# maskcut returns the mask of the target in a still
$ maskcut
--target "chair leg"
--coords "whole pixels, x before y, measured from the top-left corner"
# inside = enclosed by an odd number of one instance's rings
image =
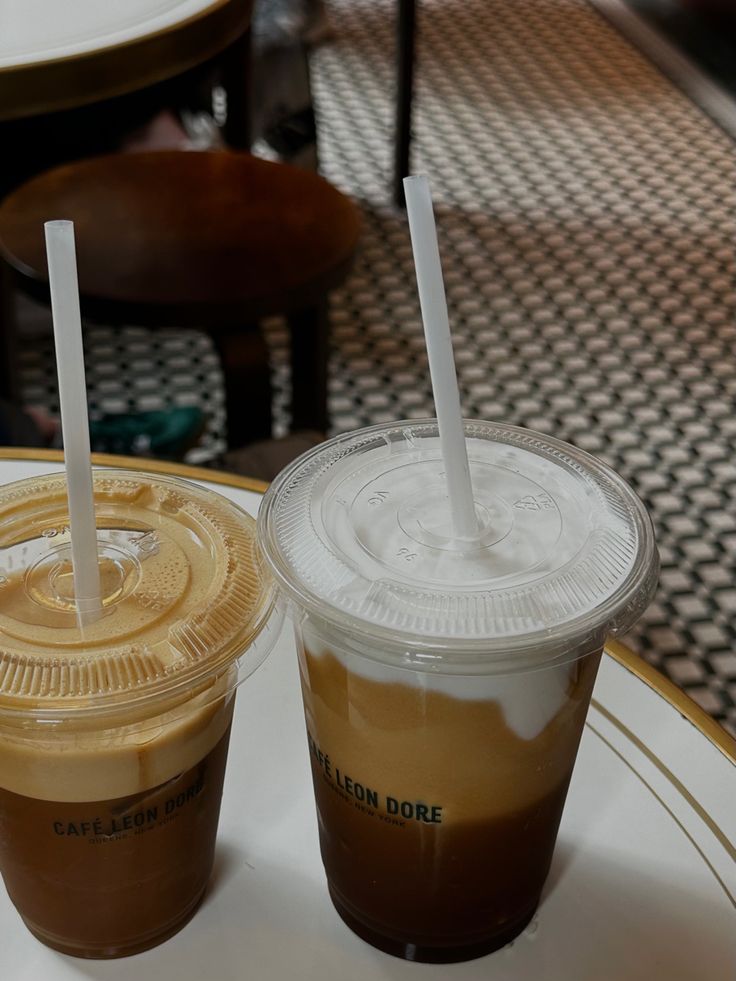
[[[270,439],[272,435],[272,394],[268,346],[258,329],[244,328],[230,332],[216,332],[211,335],[221,360],[224,375],[228,441],[228,448],[238,448],[256,440]]]
[[[17,328],[15,312],[15,302],[11,271],[7,265],[0,260],[0,397],[16,403],[20,401],[20,391],[18,371],[18,353]]]
[[[291,407],[292,431],[310,429],[325,433],[328,427],[327,392],[329,345],[328,302],[326,297],[315,306],[296,312],[287,318],[291,336],[291,350],[292,400]]]
[[[397,71],[396,124],[394,155],[394,180],[393,195],[395,204],[402,209],[405,205],[403,178],[410,173],[410,151],[413,83],[415,54],[415,31],[416,17],[415,0],[399,0],[397,26]]]
[[[221,62],[222,68],[222,79],[227,96],[227,116],[224,129],[225,141],[230,149],[249,150],[251,145],[252,125],[251,99],[252,95],[251,79],[252,67],[252,35],[250,27],[223,53]]]

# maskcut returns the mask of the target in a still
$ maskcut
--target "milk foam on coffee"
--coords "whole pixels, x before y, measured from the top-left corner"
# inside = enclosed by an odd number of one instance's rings
[[[426,687],[395,680],[392,684],[346,670],[344,661],[330,652],[316,658],[306,643],[300,654],[306,721],[310,740],[328,755],[338,788],[346,781],[374,791],[376,811],[386,810],[389,796],[396,801],[422,802],[438,808],[438,834],[457,823],[480,821],[527,806],[566,785],[596,674],[598,654],[566,664],[567,688],[542,726],[537,719],[533,732],[520,733],[509,724],[499,699],[456,697],[436,686]],[[536,695],[542,672],[536,677],[525,676],[527,701]],[[455,774],[454,783],[448,782],[447,773]]]
[[[188,770],[207,755],[225,733],[231,721],[233,679],[226,676],[215,686],[209,686],[188,703],[186,714],[175,708],[149,719],[129,726],[122,717],[116,727],[114,717],[109,720],[111,728],[100,733],[52,731],[45,736],[30,740],[27,733],[17,735],[6,730],[0,743],[0,786],[17,794],[40,800],[63,801],[104,800],[129,796],[162,784],[174,774]]]
[[[541,669],[532,676],[514,674],[480,677],[452,675],[448,677],[425,672],[410,671],[343,652],[336,644],[329,645],[309,621],[302,624],[303,643],[312,658],[333,657],[340,661],[349,673],[374,682],[418,688],[425,692],[440,692],[459,701],[483,701],[497,704],[503,716],[506,726],[523,740],[533,740],[555,716],[567,699],[570,686],[576,675],[575,662],[566,662],[556,666]]]
[[[619,477],[594,458],[555,440],[513,427],[473,422],[466,425],[468,455],[480,536],[467,542],[452,536],[440,445],[434,421],[389,424],[340,437],[310,452],[277,479],[262,508],[259,522],[267,554],[285,590],[299,606],[325,619],[338,631],[349,621],[359,621],[373,659],[431,672],[442,661],[442,675],[488,675],[490,660],[497,674],[585,654],[635,615],[631,605],[641,604],[641,580],[652,573],[653,546],[640,550],[650,531],[650,521],[640,501]],[[439,646],[450,644],[451,652],[441,656]]]
[[[63,476],[53,476],[0,489],[0,786],[15,793],[44,800],[95,800],[125,796],[153,787],[201,760],[227,731],[232,713],[229,696],[239,676],[234,660],[261,631],[273,606],[273,587],[261,573],[251,519],[224,500],[204,490],[138,474],[108,471],[95,474],[95,495],[103,602],[102,617],[80,631],[74,609],[66,494]],[[265,642],[260,651],[251,649],[244,675],[268,650]]]
[[[566,664],[601,648],[606,637],[635,616],[642,603],[641,578],[653,575],[653,546],[641,551],[641,541],[651,537],[649,518],[635,495],[619,477],[591,456],[553,439],[513,427],[478,422],[466,423],[466,442],[480,535],[467,542],[453,537],[440,442],[434,420],[390,424],[339,437],[305,455],[277,479],[266,498],[259,522],[268,557],[296,608],[305,610],[305,643],[314,657],[328,651],[341,658],[350,671],[374,680],[422,686],[461,699],[497,702],[509,727],[522,738],[534,739],[565,702],[572,669]],[[516,676],[537,667],[533,682]],[[313,623],[319,623],[318,637],[307,637]]]

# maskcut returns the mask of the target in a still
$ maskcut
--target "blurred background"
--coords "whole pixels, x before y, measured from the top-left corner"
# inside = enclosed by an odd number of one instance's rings
[[[77,217],[90,409],[96,448],[221,467],[268,479],[293,455],[325,436],[383,420],[430,415],[432,408],[407,227],[396,183],[406,168],[429,174],[433,187],[464,412],[552,433],[600,456],[634,485],[654,515],[664,565],[658,598],[627,642],[736,734],[736,343],[733,217],[736,120],[736,2],[725,0],[307,0],[260,0],[230,4],[233,21],[214,25],[202,0],[195,34],[152,26],[158,66],[170,63],[170,76],[156,79],[146,48],[113,62],[106,41],[93,72],[94,32],[61,38],[63,59],[90,72],[81,82],[33,62],[28,25],[0,40],[1,242],[4,250],[2,440],[6,444],[58,445],[54,357],[43,271],[31,225],[39,202],[62,201]],[[146,178],[136,162],[142,154],[247,154],[276,167],[226,170],[215,160],[198,171],[171,158]],[[175,240],[181,273],[164,267]],[[105,158],[94,170],[57,172]]]

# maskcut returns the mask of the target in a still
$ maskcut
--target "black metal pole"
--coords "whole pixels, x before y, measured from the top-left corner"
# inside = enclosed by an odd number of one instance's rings
[[[412,97],[415,53],[415,37],[416,7],[415,0],[398,0],[397,37],[397,74],[394,179],[393,196],[397,206],[404,207],[403,178],[409,174],[410,160]]]

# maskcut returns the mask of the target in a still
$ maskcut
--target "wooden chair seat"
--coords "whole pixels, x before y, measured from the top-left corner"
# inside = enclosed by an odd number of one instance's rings
[[[244,153],[163,151],[99,157],[59,167],[34,178],[13,192],[0,207],[0,248],[20,287],[36,297],[49,298],[42,222],[54,217],[75,221],[82,314],[107,323],[129,323],[152,327],[195,326],[210,332],[223,360],[231,446],[268,433],[263,425],[256,433],[242,417],[243,397],[252,390],[254,355],[254,326],[263,316],[285,314],[291,328],[293,381],[292,428],[327,430],[326,375],[328,348],[327,293],[347,276],[358,243],[360,221],[354,204],[320,176]]]

